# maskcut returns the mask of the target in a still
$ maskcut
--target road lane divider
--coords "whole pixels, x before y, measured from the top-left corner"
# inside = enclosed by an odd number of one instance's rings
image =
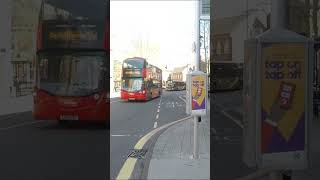
[[[189,116],[166,124],[151,131],[140,139],[136,144],[134,147],[135,150],[141,150],[145,144],[149,141],[151,137],[162,130],[180,122],[190,119],[193,116]],[[121,169],[120,170],[116,180],[129,180],[134,169],[137,160],[136,158],[128,157]]]

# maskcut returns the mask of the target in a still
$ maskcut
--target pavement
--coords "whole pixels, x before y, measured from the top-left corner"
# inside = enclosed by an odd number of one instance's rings
[[[242,145],[243,121],[243,113],[242,91],[227,91],[225,92],[216,92],[211,95],[211,109],[210,114],[211,118],[210,122],[211,126],[211,156],[211,164],[210,162],[211,176],[210,174],[212,180],[233,180],[242,177],[244,177],[256,171],[256,169],[248,168],[242,160]]]
[[[319,141],[320,133],[320,118],[318,117],[313,119],[311,132],[312,130],[311,136],[311,147],[310,145],[311,153],[311,166],[310,168],[306,170],[294,171],[292,173],[292,180],[319,180],[320,178],[320,145]]]
[[[209,117],[203,117],[198,127],[199,147],[199,159],[193,159],[193,132],[194,120],[193,118],[185,120],[170,127],[161,134],[158,138],[153,149],[152,157],[150,163],[148,173],[148,179],[210,179],[210,121]]]
[[[120,91],[118,92],[111,92],[110,94],[110,98],[115,98],[120,97]]]

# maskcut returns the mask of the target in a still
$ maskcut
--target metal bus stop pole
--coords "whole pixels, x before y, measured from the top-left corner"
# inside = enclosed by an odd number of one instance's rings
[[[286,29],[287,17],[287,8],[288,8],[287,4],[287,0],[272,0],[271,3],[271,29]],[[269,173],[269,180],[281,180],[282,178],[282,173],[279,171],[275,170]]]
[[[195,3],[196,18],[195,19],[196,23],[195,24],[195,62],[195,70],[198,71],[200,70],[200,6],[201,0],[196,0]],[[198,134],[198,116],[194,116],[194,140],[193,157],[194,159],[198,159],[199,157],[199,153]]]

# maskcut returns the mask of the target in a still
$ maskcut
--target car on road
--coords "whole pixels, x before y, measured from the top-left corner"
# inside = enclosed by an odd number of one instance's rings
[[[169,91],[179,91],[186,90],[186,83],[182,81],[175,81],[169,80],[171,81],[167,81],[166,84],[166,90]]]

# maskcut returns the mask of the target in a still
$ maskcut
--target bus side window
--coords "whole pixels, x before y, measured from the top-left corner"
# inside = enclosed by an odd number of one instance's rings
[[[150,79],[149,84],[150,82],[150,88],[153,88],[153,83]]]

